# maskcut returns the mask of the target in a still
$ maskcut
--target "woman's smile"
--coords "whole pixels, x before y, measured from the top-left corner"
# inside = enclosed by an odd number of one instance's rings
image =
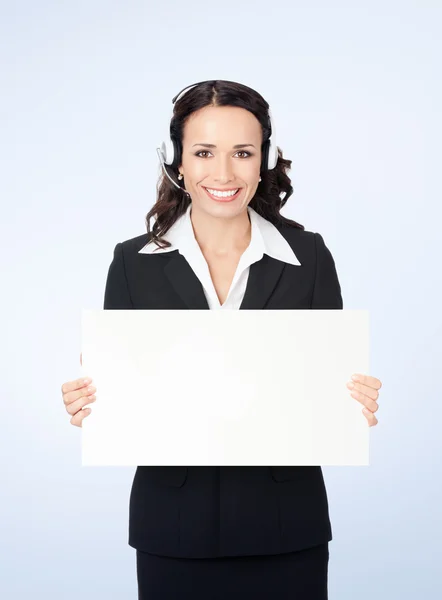
[[[224,194],[219,192],[215,195],[208,190],[214,188],[209,188],[209,189],[203,186],[202,186],[205,191],[210,198],[218,202],[230,202],[236,199],[240,196],[242,188],[237,188],[237,192],[236,193],[232,195],[231,193],[224,193]]]

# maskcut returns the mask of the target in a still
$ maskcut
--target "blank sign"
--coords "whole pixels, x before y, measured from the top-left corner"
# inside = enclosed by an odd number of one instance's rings
[[[82,375],[91,377],[97,390],[91,413],[82,423],[82,465],[216,466],[327,465],[369,465],[369,428],[360,403],[352,397],[346,385],[353,373],[369,374],[369,314],[363,310],[82,310]]]

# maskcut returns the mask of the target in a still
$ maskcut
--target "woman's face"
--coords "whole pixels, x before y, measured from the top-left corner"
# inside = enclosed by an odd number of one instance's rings
[[[259,183],[261,159],[262,129],[260,123],[252,113],[240,107],[222,106],[224,107],[205,107],[197,111],[190,116],[184,127],[182,163],[178,169],[185,177],[181,181],[191,197],[193,207],[215,216],[233,217],[245,210],[255,193]],[[217,200],[208,195],[205,188],[213,190],[235,190],[240,187],[239,192],[231,201]],[[240,144],[246,146],[239,148],[234,147]]]

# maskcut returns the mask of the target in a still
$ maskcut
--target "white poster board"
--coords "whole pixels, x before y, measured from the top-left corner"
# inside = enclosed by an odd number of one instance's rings
[[[360,403],[352,397],[346,385],[353,373],[369,374],[369,313],[364,310],[86,310],[82,311],[82,375],[92,377],[97,399],[90,406],[92,411],[82,424],[82,465],[164,466],[179,465],[269,466],[274,465],[369,465],[369,428]]]

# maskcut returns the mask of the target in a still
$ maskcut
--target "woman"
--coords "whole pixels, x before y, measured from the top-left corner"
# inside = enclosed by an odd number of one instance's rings
[[[284,159],[272,136],[268,103],[254,90],[234,82],[215,80],[192,85],[175,103],[170,127],[171,141],[160,155],[165,173],[160,184],[156,203],[146,217],[147,233],[116,245],[108,274],[104,302],[104,309],[341,309],[343,304],[334,261],[320,234],[306,231],[303,226],[279,214],[293,190],[286,172],[292,161]],[[137,467],[130,498],[129,544],[136,549],[139,599],[176,598],[255,598],[319,600],[327,599],[328,543],[332,538],[326,491],[320,467]],[[95,388],[87,387],[91,380],[78,380],[62,385],[63,398],[73,425],[79,426],[92,409],[83,407],[95,400]],[[369,426],[375,425],[380,380],[362,374],[353,385],[352,396],[364,406]],[[150,217],[157,217],[151,232]]]

